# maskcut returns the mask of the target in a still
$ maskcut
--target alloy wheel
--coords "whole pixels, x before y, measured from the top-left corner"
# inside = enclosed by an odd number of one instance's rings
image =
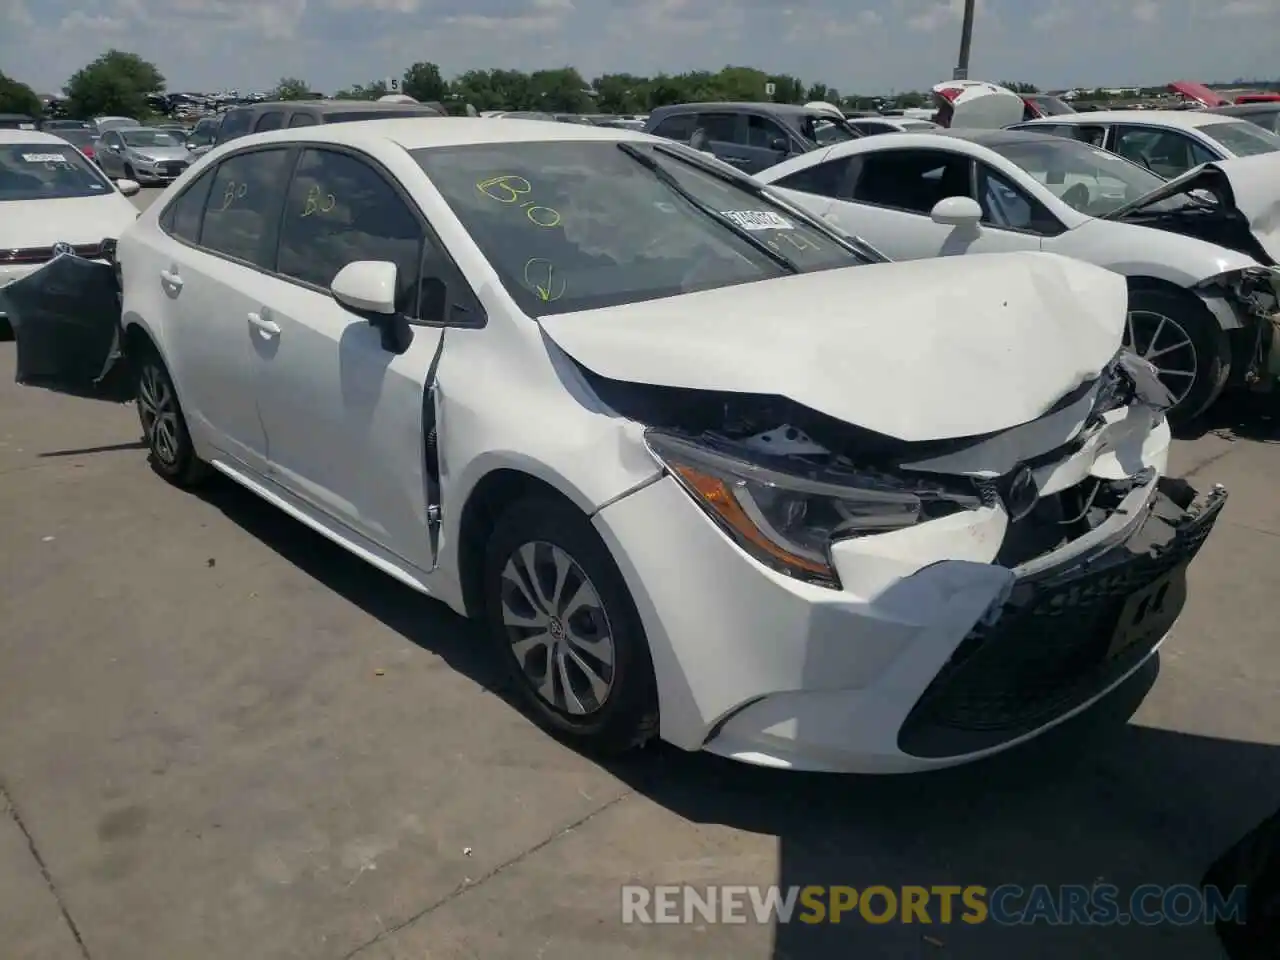
[[[1178,322],[1163,314],[1144,310],[1129,311],[1123,344],[1153,365],[1161,382],[1171,393],[1174,407],[1185,399],[1194,385],[1198,370],[1199,359],[1195,345],[1187,332]]]
[[[149,361],[143,367],[139,378],[137,400],[140,417],[148,444],[153,454],[168,467],[177,464],[179,453],[179,435],[177,403],[167,377],[160,368]]]
[[[501,612],[512,652],[524,676],[541,699],[560,712],[577,717],[588,717],[603,708],[613,687],[615,647],[611,626],[597,590],[578,563],[564,550],[550,542],[527,542],[509,556],[501,577]]]

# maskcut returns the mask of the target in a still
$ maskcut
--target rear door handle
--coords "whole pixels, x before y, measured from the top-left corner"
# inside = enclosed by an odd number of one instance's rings
[[[181,290],[183,286],[183,280],[176,271],[162,270],[160,274],[162,285],[175,291]]]
[[[279,335],[281,331],[280,325],[264,316],[265,310],[261,313],[251,311],[248,315],[248,319],[251,325],[257,329],[264,338],[273,338]]]

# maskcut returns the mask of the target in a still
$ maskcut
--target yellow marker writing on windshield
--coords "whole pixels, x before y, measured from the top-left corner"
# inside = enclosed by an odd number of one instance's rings
[[[558,301],[565,293],[566,285],[556,272],[554,266],[549,260],[535,258],[527,261],[524,268],[524,278],[527,285],[543,303]]]
[[[337,203],[333,194],[322,194],[319,184],[313,184],[308,190],[305,200],[304,209],[301,216],[306,217],[318,212],[325,213],[332,211]]]
[[[532,191],[532,186],[527,179],[516,175],[502,175],[481,180],[476,183],[477,190],[486,196],[505,204],[517,204],[525,211],[527,219],[537,227],[552,228],[559,226],[562,222],[561,214],[555,209],[537,204],[534,200],[520,200]]]

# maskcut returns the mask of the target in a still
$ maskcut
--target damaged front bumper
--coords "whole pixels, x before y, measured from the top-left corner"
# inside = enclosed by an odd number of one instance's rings
[[[979,754],[1023,738],[1088,705],[1124,679],[1153,654],[1179,616],[1186,599],[1186,572],[1214,525],[1228,496],[1220,486],[1199,498],[1185,482],[1164,478],[1136,491],[1116,515],[1117,529],[1078,552],[1063,561],[1015,570],[1018,577],[1008,598],[974,626],[914,707],[900,731],[898,741],[904,752],[924,759]]]
[[[778,768],[893,774],[956,765],[1009,748],[1046,730],[1103,697],[1150,658],[1183,607],[1186,568],[1215,524],[1227,494],[1219,489],[1200,499],[1183,483],[1159,478],[1164,448],[1143,452],[1146,463],[1108,518],[1081,537],[1008,566],[992,560],[1010,526],[1000,505],[931,521],[910,529],[838,543],[831,550],[843,587],[835,590],[785,577],[744,555],[669,475],[602,510],[594,518],[632,593],[650,644],[659,689],[662,737],[675,745]],[[1053,478],[1066,473],[1077,458],[1104,469],[1117,456],[1085,448],[1048,472]],[[1133,447],[1117,459],[1132,464],[1141,444],[1116,424],[1110,441]]]

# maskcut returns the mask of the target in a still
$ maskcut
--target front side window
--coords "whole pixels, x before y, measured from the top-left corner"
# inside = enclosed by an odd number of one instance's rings
[[[853,196],[855,201],[928,215],[940,200],[956,196],[967,197],[971,195],[969,160],[964,156],[933,150],[890,150],[865,155]]]
[[[262,267],[270,267],[269,239],[279,219],[281,202],[288,178],[289,151],[284,148],[249,152],[228,158],[219,164],[205,205],[199,243],[202,247]]]
[[[1139,164],[1164,178],[1172,178],[1203,163],[1217,159],[1202,146],[1181,132],[1156,128],[1123,126],[1116,129],[1115,152],[1126,159]]]
[[[112,184],[70,143],[61,142],[57,144],[41,143],[0,145],[0,202],[13,201],[104,196],[113,192]]]
[[[1228,151],[1236,156],[1249,156],[1280,151],[1280,136],[1247,121],[1228,121],[1209,124],[1200,128],[1200,133],[1222,145]]]
[[[295,112],[291,117],[288,124],[289,128],[295,128],[314,125],[318,125],[316,119],[312,114],[304,112]]]
[[[790,139],[785,131],[775,122],[769,118],[751,114],[747,118],[747,130],[748,146],[768,150],[789,150]]]
[[[733,143],[739,141],[739,115],[730,113],[703,113],[698,116],[696,128],[705,132],[707,140],[726,143]]]
[[[1015,143],[1006,142],[989,145],[991,149],[1020,168],[1070,207],[1089,216],[1101,217],[1157,189],[1165,181],[1147,169],[1108,152],[1077,141],[1047,137]]]
[[[379,172],[358,157],[335,151],[310,149],[303,152],[288,192],[281,227],[277,264],[277,272],[327,290],[337,273],[349,263],[361,260],[390,261],[397,265],[397,309],[408,315],[416,315],[416,298],[424,240],[423,228],[399,194]]]
[[[807,139],[821,146],[825,146],[857,139],[856,133],[844,123],[822,115],[806,115],[801,122],[801,131]]]
[[[755,182],[729,174],[724,179],[676,156],[678,148],[608,141],[566,141],[485,144],[413,150],[413,155],[499,275],[508,292],[526,314],[537,316],[636,302],[792,274],[853,265],[867,261],[833,233],[779,205]]]
[[[983,222],[993,227],[1033,232],[1043,235],[1061,233],[1062,226],[1041,203],[1003,176],[984,164],[978,164],[978,194],[983,213]]]
[[[217,143],[223,143],[247,134],[250,130],[253,114],[251,110],[243,109],[229,111],[224,115],[217,134]]]

